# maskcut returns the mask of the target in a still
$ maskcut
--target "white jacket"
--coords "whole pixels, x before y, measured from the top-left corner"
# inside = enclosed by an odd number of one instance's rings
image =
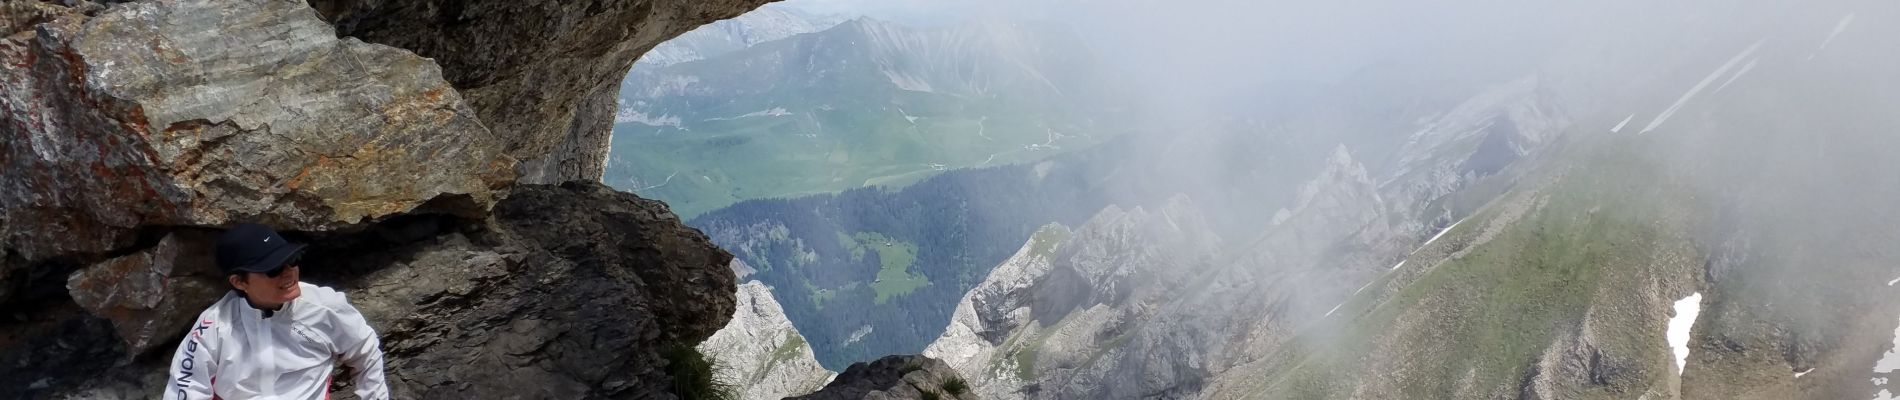
[[[296,399],[315,400],[327,398],[330,378],[338,361],[351,367],[356,395],[365,400],[381,400],[390,398],[383,371],[383,357],[378,337],[362,315],[336,290],[300,282],[302,294],[266,319],[261,311],[250,306],[243,296],[233,291],[203,312],[178,348],[171,365],[163,398],[167,400],[208,399],[242,400],[247,399]]]

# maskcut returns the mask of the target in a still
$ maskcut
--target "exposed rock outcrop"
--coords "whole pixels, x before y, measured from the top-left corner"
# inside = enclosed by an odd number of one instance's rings
[[[471,398],[498,393],[515,393],[542,398],[663,398],[671,392],[659,351],[667,346],[698,344],[723,326],[734,311],[730,254],[713,246],[700,231],[683,226],[661,203],[614,191],[599,184],[568,183],[557,187],[528,186],[517,190],[495,209],[496,228],[467,234],[452,234],[379,254],[312,260],[316,268],[385,259],[388,265],[351,282],[362,291],[352,300],[380,330],[390,359],[388,367],[399,398]]]
[[[786,398],[790,400],[893,400],[950,399],[973,400],[982,398],[972,392],[956,371],[941,361],[920,355],[892,355],[870,362],[855,363],[820,391],[802,396]]]
[[[728,385],[740,399],[777,399],[814,392],[828,383],[835,374],[823,368],[817,361],[809,344],[788,319],[769,287],[758,281],[752,281],[738,286],[736,310],[728,324],[697,347],[701,352],[715,362],[718,381]]]
[[[170,345],[167,341],[187,329],[204,305],[211,303],[230,289],[213,262],[214,236],[207,232],[186,230],[168,234],[156,246],[133,254],[117,257],[73,273],[66,282],[66,288],[75,302],[89,313],[110,320],[127,346],[130,354],[141,354],[156,347]]]
[[[496,0],[436,0],[393,2],[366,0],[312,0],[310,4],[335,25],[336,34],[411,50],[440,64],[448,81],[463,95],[485,123],[506,143],[506,153],[519,160],[523,183],[551,183],[573,180],[598,181],[602,174],[619,83],[637,57],[661,43],[694,28],[757,8],[771,0],[674,1],[670,0],[613,0],[586,2]]]
[[[492,190],[513,181],[513,160],[431,61],[403,50],[336,37],[311,9],[295,1],[182,0],[123,3],[91,12],[34,2],[9,11],[33,14],[15,22],[0,45],[0,105],[0,191],[0,245],[29,263],[63,256],[87,258],[133,246],[137,229],[146,226],[213,226],[235,221],[260,221],[295,230],[330,230],[413,210],[439,198],[440,210],[478,218],[493,200]]]
[[[1430,214],[1428,207],[1432,202],[1462,189],[1481,179],[1504,171],[1519,160],[1554,142],[1576,121],[1567,113],[1578,110],[1566,102],[1573,100],[1561,95],[1564,83],[1531,75],[1510,81],[1471,97],[1424,125],[1405,142],[1393,171],[1380,182],[1380,190],[1386,194],[1394,211],[1413,216]]]
[[[927,355],[942,358],[969,378],[977,394],[990,398],[1134,398],[1192,393],[1192,385],[1182,386],[1205,375],[1205,346],[1214,340],[1193,331],[1204,326],[1184,324],[1179,332],[1162,322],[1184,290],[1203,277],[1221,243],[1190,200],[1177,196],[1157,209],[1108,207],[1070,234],[1059,226],[1043,228],[1010,259],[998,267],[960,303],[946,332],[925,351]]]
[[[975,392],[985,398],[1000,399],[1021,397],[1016,392],[1027,384],[1023,371],[1034,372],[1008,353],[1024,345],[1016,337],[1026,335],[1033,338],[1039,333],[1033,323],[1031,304],[1031,286],[1049,272],[1060,245],[1072,233],[1067,227],[1053,224],[1042,228],[1013,256],[992,270],[986,278],[963,297],[958,304],[944,333],[929,345],[922,355],[942,360],[963,374],[970,382]]]

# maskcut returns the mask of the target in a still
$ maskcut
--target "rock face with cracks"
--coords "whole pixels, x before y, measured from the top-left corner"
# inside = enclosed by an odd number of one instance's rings
[[[352,300],[381,331],[390,360],[387,367],[397,398],[478,398],[501,393],[515,393],[538,398],[665,398],[671,391],[659,351],[667,346],[699,344],[727,323],[735,308],[730,254],[713,246],[703,233],[685,226],[659,202],[620,193],[595,183],[533,186],[520,189],[495,209],[496,229],[444,236],[370,256],[312,260],[342,268],[369,260],[386,266],[354,281],[361,290]]]
[[[0,200],[0,245],[28,262],[85,254],[101,254],[133,246],[138,228],[149,226],[215,226],[237,221],[260,221],[295,230],[331,230],[410,211],[440,198],[445,211],[478,218],[493,200],[492,190],[512,182],[514,161],[503,152],[505,143],[489,132],[433,62],[400,49],[337,38],[315,12],[299,2],[183,0],[125,3],[88,14],[46,5],[23,5],[38,17],[25,18],[0,44],[0,124]]]
[[[182,231],[167,235],[154,247],[132,254],[113,258],[72,274],[65,283],[73,301],[90,313],[110,321],[133,355],[168,344],[167,340],[186,330],[203,305],[222,296],[228,287],[213,264],[213,236],[206,232]]]

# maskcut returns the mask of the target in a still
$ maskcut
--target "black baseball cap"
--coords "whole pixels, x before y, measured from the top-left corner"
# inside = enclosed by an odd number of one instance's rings
[[[233,274],[243,272],[267,272],[276,269],[300,255],[306,245],[290,243],[269,227],[253,223],[242,223],[232,227],[219,238],[216,251],[216,261],[220,270],[226,274]]]

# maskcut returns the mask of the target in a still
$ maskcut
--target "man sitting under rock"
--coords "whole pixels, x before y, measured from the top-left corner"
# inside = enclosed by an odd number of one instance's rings
[[[385,381],[380,340],[361,314],[336,290],[300,282],[298,260],[304,246],[287,242],[270,228],[255,224],[239,224],[223,234],[217,243],[216,262],[234,289],[202,313],[181,343],[171,364],[164,399],[251,399],[256,398],[327,399],[331,376],[338,361],[350,367],[356,395],[365,400],[389,399],[390,395]]]

